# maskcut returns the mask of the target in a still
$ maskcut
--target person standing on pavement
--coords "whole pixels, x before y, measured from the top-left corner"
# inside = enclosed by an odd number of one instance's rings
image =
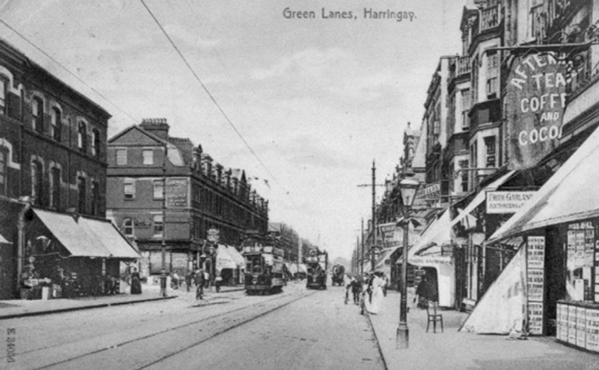
[[[131,278],[131,294],[140,294],[142,293],[141,282],[139,273],[135,267],[132,269]]]
[[[368,312],[372,314],[379,314],[382,304],[383,296],[383,287],[385,283],[384,279],[382,277],[382,273],[378,272],[374,272],[372,280],[372,297],[369,305],[367,305]]]
[[[203,299],[204,287],[204,272],[202,269],[198,269],[195,274],[196,295],[196,300],[201,300]]]
[[[193,278],[193,273],[190,269],[185,276],[185,280],[187,292],[190,292],[190,290]]]

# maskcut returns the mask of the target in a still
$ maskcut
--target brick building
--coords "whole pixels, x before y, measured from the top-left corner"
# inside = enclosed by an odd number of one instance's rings
[[[101,107],[49,73],[11,45],[0,40],[0,232],[9,245],[2,248],[0,271],[0,298],[11,298],[17,296],[23,282],[35,275],[55,282],[59,279],[56,269],[60,266],[63,272],[112,270],[118,275],[118,260],[99,242],[88,253],[70,248],[69,240],[59,238],[63,224],[50,225],[42,220],[47,216],[52,220],[64,219],[65,214],[75,214],[76,227],[82,226],[79,220],[93,220],[92,227],[104,228],[108,223],[102,219],[105,215],[106,142],[109,113]],[[120,245],[126,255],[137,255],[123,238]],[[105,257],[91,261],[90,256]],[[75,237],[80,230],[73,230]],[[106,229],[108,233],[119,231]]]
[[[166,255],[165,268],[167,272],[175,271],[181,274],[205,261],[203,256],[214,257],[214,247],[207,237],[209,230],[219,230],[219,243],[238,247],[248,229],[266,235],[268,228],[268,201],[261,198],[248,182],[243,170],[225,168],[203,152],[201,146],[194,146],[190,139],[169,136],[170,127],[165,119],[145,119],[141,124],[127,128],[110,139],[108,145],[108,216],[113,219],[123,232],[136,242],[142,252],[142,273],[146,276],[160,273],[162,269],[162,245],[165,244]]]

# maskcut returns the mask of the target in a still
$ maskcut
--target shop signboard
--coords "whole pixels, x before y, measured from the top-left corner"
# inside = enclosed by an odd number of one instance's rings
[[[432,203],[441,201],[441,188],[440,183],[434,183],[424,186],[420,187],[417,192],[413,203],[412,208],[417,209],[426,208]]]
[[[528,199],[529,199],[537,192],[531,191],[488,191],[486,194],[486,208],[488,214],[497,214],[514,213],[524,205]]]
[[[167,186],[166,193],[167,208],[184,208],[188,206],[188,183],[187,179],[183,178],[168,178],[166,182]]]
[[[568,306],[563,304],[557,304],[557,332],[556,339],[566,342],[568,341]]]
[[[543,270],[537,269],[529,269],[527,276],[527,295],[529,301],[539,302],[543,302],[544,290],[544,274]]]
[[[207,240],[214,243],[218,243],[218,242],[220,238],[220,231],[217,229],[209,229],[207,232]]]
[[[515,61],[511,69],[506,90],[506,110],[508,122],[507,130],[510,169],[523,169],[533,167],[547,154],[557,146],[561,133],[563,114],[566,102],[566,64],[558,62],[553,53],[526,54]]]
[[[543,269],[544,267],[545,251],[544,253],[545,245],[545,237],[538,237],[528,236],[528,242],[527,265],[528,269]]]
[[[587,322],[586,325],[586,349],[592,351],[599,352],[599,309],[595,309],[587,308],[586,313],[586,318]]]
[[[543,302],[530,302],[528,305],[528,319],[529,333],[535,335],[543,335]]]

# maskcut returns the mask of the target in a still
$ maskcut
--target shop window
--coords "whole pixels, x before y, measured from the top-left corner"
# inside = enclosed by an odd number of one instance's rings
[[[93,128],[92,133],[92,145],[91,149],[93,157],[98,158],[100,157],[100,135],[98,130]]]
[[[78,213],[82,214],[86,213],[86,179],[83,177],[78,177],[77,183],[78,193]]]
[[[8,81],[5,77],[0,75],[0,114],[5,115],[7,114],[7,105],[8,107],[7,101]]]
[[[38,96],[34,96],[32,100],[32,113],[34,130],[42,133],[44,132],[43,121],[43,101]]]
[[[153,183],[153,196],[154,200],[160,200],[164,198],[164,180],[155,180]]]
[[[51,111],[51,135],[54,140],[58,142],[62,141],[61,140],[61,135],[62,121],[61,112],[58,108],[54,107]]]
[[[152,165],[154,164],[153,155],[153,150],[151,149],[143,149],[142,152],[143,160],[143,164],[146,165]]]
[[[155,215],[153,216],[154,230],[154,236],[162,236],[164,231],[163,215]]]
[[[0,148],[0,195],[5,196],[7,195],[7,191],[8,173],[7,168],[8,156],[8,152],[5,151]]]
[[[31,171],[31,195],[33,199],[33,203],[36,205],[42,205],[43,178],[43,169],[42,164],[38,161],[33,161]]]
[[[124,183],[124,198],[127,199],[134,199],[136,190],[135,187],[135,180],[131,179],[126,179]]]
[[[130,218],[125,218],[123,222],[123,233],[127,236],[133,236],[134,234],[134,224],[132,219]]]
[[[58,209],[60,205],[60,185],[61,178],[60,173],[60,169],[54,166],[50,171],[50,207],[55,208],[53,209]]]
[[[127,149],[116,149],[116,164],[119,165],[127,165]]]

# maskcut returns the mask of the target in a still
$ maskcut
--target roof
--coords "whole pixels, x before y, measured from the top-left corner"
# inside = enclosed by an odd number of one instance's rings
[[[579,148],[536,193],[536,194],[492,235],[488,242],[493,242],[523,233],[527,231],[561,223],[599,216],[599,199],[596,195],[596,185],[599,181],[599,173],[596,169],[596,165],[599,161],[599,129],[596,129],[593,133]]]

